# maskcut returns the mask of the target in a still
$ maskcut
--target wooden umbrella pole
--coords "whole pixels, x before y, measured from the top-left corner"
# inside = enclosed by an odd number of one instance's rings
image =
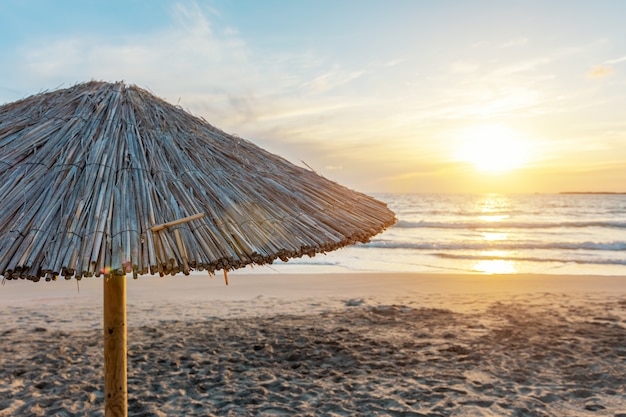
[[[105,417],[127,417],[128,413],[127,370],[127,334],[126,311],[126,276],[111,274],[108,278],[103,278],[104,284],[104,359],[105,387],[104,391],[105,399]]]

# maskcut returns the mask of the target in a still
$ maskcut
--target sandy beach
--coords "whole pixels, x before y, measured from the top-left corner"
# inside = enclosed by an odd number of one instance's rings
[[[228,287],[220,276],[211,279],[201,274],[188,277],[144,277],[128,282],[129,414],[135,416],[487,416],[603,416],[626,417],[626,277],[537,275],[462,275],[390,273],[316,274],[249,274],[233,272]],[[51,283],[7,282],[0,290],[0,416],[103,416],[102,323],[101,283],[100,279]]]

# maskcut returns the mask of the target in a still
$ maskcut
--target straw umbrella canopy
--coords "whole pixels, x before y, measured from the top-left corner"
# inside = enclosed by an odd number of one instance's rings
[[[6,279],[51,280],[90,277],[104,277],[105,374],[122,373],[123,382],[104,383],[107,415],[125,415],[124,405],[114,405],[116,399],[126,402],[125,353],[107,346],[125,344],[125,274],[188,274],[193,270],[231,270],[251,264],[261,265],[305,255],[311,256],[359,242],[365,242],[395,222],[394,214],[380,201],[345,187],[272,154],[239,137],[231,135],[133,85],[91,81],[65,89],[39,94],[0,107],[0,257],[0,274]],[[116,357],[107,363],[107,352]]]

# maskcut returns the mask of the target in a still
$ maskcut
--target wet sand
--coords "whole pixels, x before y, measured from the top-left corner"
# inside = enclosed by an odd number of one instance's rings
[[[626,277],[426,275],[414,274],[242,275],[232,274],[228,288],[218,279],[198,277],[143,278],[128,283],[129,414],[135,416],[265,416],[288,415],[317,416],[626,416]],[[7,282],[0,292],[0,416],[103,416],[101,281],[83,281],[78,294],[75,282],[37,283]]]

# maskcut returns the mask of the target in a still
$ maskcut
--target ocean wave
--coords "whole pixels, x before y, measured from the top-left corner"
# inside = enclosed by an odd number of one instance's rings
[[[515,229],[519,228],[524,229],[539,229],[562,228],[585,228],[592,227],[615,228],[626,228],[626,222],[614,221],[577,221],[555,222],[509,222],[505,221],[497,222],[445,222],[413,221],[399,220],[392,228],[428,228],[451,229]]]
[[[439,253],[434,253],[433,255],[443,258],[451,259],[472,260],[485,260],[489,261],[494,260],[502,260],[518,262],[548,262],[569,263],[582,264],[605,265],[626,265],[626,259],[601,259],[596,258],[592,259],[586,258],[573,258],[569,259],[563,258],[539,257],[525,256],[502,256],[480,255],[461,254]]]
[[[558,250],[581,250],[604,251],[626,251],[626,241],[601,242],[524,242],[492,241],[488,242],[482,241],[469,242],[465,241],[461,242],[440,243],[426,242],[403,242],[384,240],[375,240],[361,246],[373,248],[392,249],[435,250]]]

